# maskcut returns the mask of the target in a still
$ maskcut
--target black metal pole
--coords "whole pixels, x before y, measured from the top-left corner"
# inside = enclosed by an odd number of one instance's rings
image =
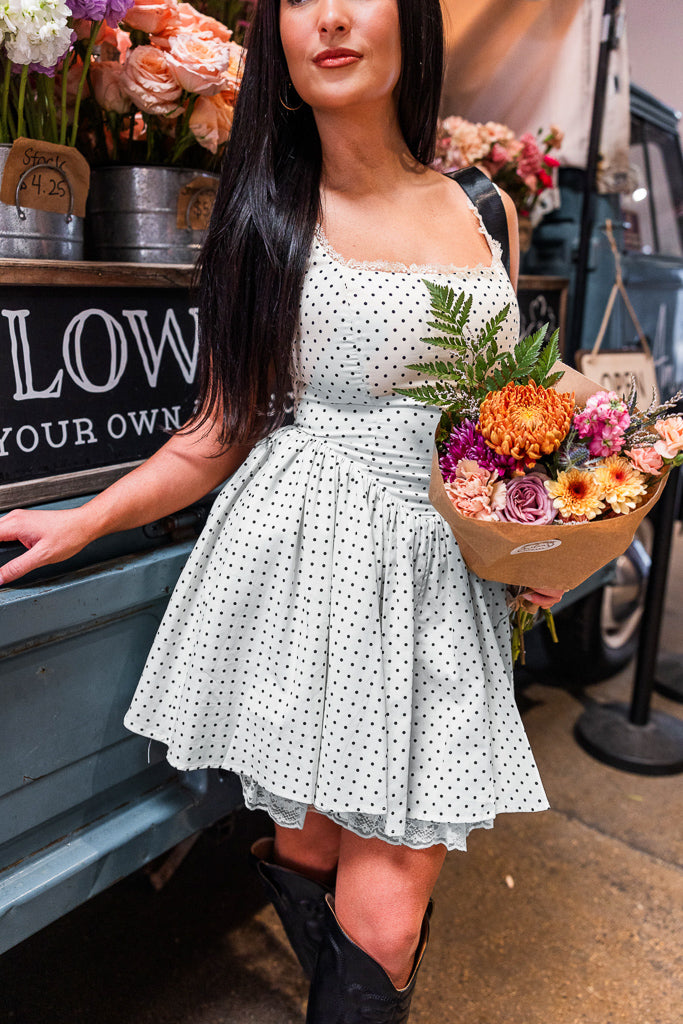
[[[640,632],[635,677],[629,719],[634,725],[644,725],[648,722],[656,671],[656,665],[670,556],[677,504],[677,491],[680,484],[680,470],[673,469],[657,507],[651,565]]]
[[[623,770],[650,775],[674,774],[683,771],[683,721],[663,712],[650,710],[656,669],[656,663],[677,502],[677,491],[680,481],[680,470],[673,469],[658,505],[651,566],[646,595],[631,704],[590,702],[576,723],[575,735],[579,743],[597,759]]]
[[[583,192],[580,232],[570,331],[568,336],[565,359],[572,363],[574,354],[581,344],[587,285],[588,265],[591,237],[595,216],[595,185],[605,108],[610,53],[618,44],[618,17],[621,0],[605,0],[603,12],[601,41],[598,62]]]

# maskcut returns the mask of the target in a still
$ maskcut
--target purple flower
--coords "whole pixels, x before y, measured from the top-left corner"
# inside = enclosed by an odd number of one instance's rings
[[[487,445],[483,437],[479,434],[473,421],[465,419],[459,426],[454,427],[447,441],[442,445],[439,460],[440,470],[445,481],[449,482],[455,478],[458,463],[464,459],[474,460],[483,468],[489,470],[496,470],[501,478],[509,470],[515,468],[516,463],[514,459],[499,455]]]
[[[548,525],[556,518],[556,511],[552,500],[545,487],[546,476],[536,473],[530,473],[522,477],[518,477],[507,483],[505,508],[499,512],[501,519],[510,522],[540,525]]]
[[[119,22],[124,20],[126,14],[133,5],[134,0],[67,0],[68,5],[75,19],[83,19],[97,22],[106,21],[110,27],[115,28]]]

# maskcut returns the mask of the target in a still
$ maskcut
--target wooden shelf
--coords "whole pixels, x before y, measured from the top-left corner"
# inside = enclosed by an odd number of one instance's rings
[[[143,287],[186,288],[190,286],[194,267],[189,264],[147,264],[115,262],[0,259],[0,285],[99,287]]]

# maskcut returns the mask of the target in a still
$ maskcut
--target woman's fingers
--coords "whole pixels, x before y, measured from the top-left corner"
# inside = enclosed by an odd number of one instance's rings
[[[0,583],[11,583],[38,567],[63,560],[78,552],[89,540],[76,527],[73,511],[51,511],[15,510],[0,519],[0,543],[17,542],[27,548],[26,552],[0,567]]]
[[[5,584],[12,583],[34,569],[49,562],[41,559],[38,547],[36,546],[23,554],[0,567],[0,585]]]
[[[548,609],[560,600],[565,592],[562,590],[547,588],[541,589],[530,589],[522,592],[521,598],[527,602],[542,608]]]

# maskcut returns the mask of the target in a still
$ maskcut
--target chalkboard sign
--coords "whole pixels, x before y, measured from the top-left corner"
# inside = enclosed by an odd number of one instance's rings
[[[0,264],[0,508],[97,490],[155,451],[187,419],[194,402],[198,347],[197,310],[191,305],[187,272],[154,273],[148,268],[113,268],[104,279],[101,263],[93,270],[78,264],[69,276],[62,265],[53,271],[58,283],[46,283],[46,264],[26,270],[20,280],[33,279],[37,282],[16,284]]]
[[[566,311],[568,279],[562,277],[546,276],[522,275],[519,279],[517,295],[520,309],[520,336],[528,336],[545,323],[549,324],[549,334],[559,327],[560,333],[559,341],[561,353],[564,349],[566,324]]]

